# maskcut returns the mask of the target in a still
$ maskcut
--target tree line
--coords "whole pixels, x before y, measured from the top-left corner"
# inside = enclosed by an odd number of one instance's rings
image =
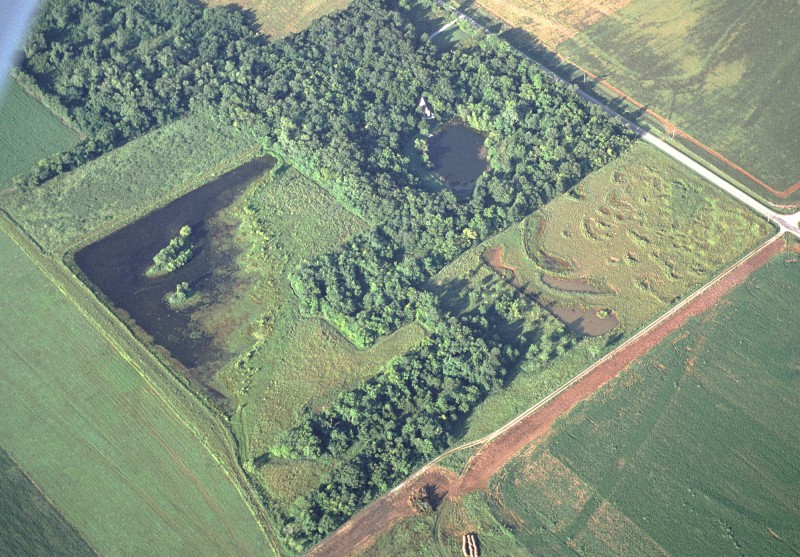
[[[539,207],[621,153],[633,139],[629,129],[548,76],[496,37],[488,37],[472,46],[440,52],[411,23],[409,3],[389,0],[355,0],[347,10],[319,20],[299,34],[271,42],[258,35],[240,11],[205,8],[186,0],[49,0],[33,30],[17,74],[57,101],[88,137],[71,151],[48,158],[18,183],[27,189],[104,151],[198,107],[214,107],[221,120],[260,137],[264,144],[325,186],[342,204],[375,225],[337,249],[302,265],[290,275],[304,313],[324,317],[356,345],[365,347],[413,319],[429,328],[430,338],[422,347],[394,361],[374,379],[341,395],[329,409],[307,414],[271,449],[272,458],[334,459],[339,463],[318,489],[301,498],[284,515],[286,539],[298,550],[321,538],[361,506],[450,444],[457,426],[487,394],[501,387],[509,369],[547,359],[573,342],[566,332],[547,339],[533,332],[514,341],[495,333],[522,302],[503,296],[486,296],[471,313],[457,317],[441,312],[426,285],[431,276],[464,251]],[[415,110],[421,94],[432,104],[441,122],[457,117],[485,134],[490,170],[480,178],[470,199],[459,201],[450,191],[426,192],[409,161],[408,148],[427,138],[431,126]]]

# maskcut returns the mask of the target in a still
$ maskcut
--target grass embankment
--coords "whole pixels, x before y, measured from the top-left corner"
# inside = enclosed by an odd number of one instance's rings
[[[3,198],[1,203],[17,222],[48,252],[58,253],[96,228],[98,237],[164,203],[166,197],[175,197],[203,184],[213,177],[236,166],[254,156],[258,149],[253,139],[228,127],[221,126],[212,116],[197,113],[158,129],[68,173],[60,175],[31,191],[16,192]]]
[[[4,388],[0,397],[4,415],[0,431],[0,444],[31,477],[55,506],[99,554],[242,555],[271,554],[269,544],[248,501],[246,488],[241,484],[229,442],[215,419],[148,355],[142,353],[133,340],[64,268],[44,258],[3,220],[6,231],[0,235],[0,285],[4,298],[0,355]]]
[[[206,0],[206,4],[210,6],[226,6],[234,3],[251,12],[254,16],[263,33],[273,38],[280,38],[303,30],[310,25],[313,20],[346,8],[352,0],[304,0],[292,2],[285,2],[278,0],[237,0],[233,3],[229,0]]]
[[[206,330],[222,334],[227,350],[243,355],[219,373],[217,381],[221,390],[229,397],[234,408],[233,427],[239,439],[243,461],[256,460],[255,477],[270,496],[283,505],[288,505],[295,496],[317,485],[322,471],[315,464],[293,463],[289,465],[264,463],[259,459],[278,433],[291,427],[304,408],[323,406],[342,391],[375,374],[392,357],[405,353],[425,335],[416,324],[406,326],[368,350],[358,350],[321,319],[303,317],[288,279],[289,272],[302,261],[332,250],[368,225],[342,208],[330,194],[291,168],[283,166],[273,171],[268,178],[255,185],[219,218],[239,227],[233,238],[238,249],[245,248],[239,257],[239,271],[231,282],[237,285],[228,302],[196,315],[196,320]]]
[[[516,269],[516,284],[522,291],[563,307],[610,309],[621,324],[603,337],[585,338],[534,373],[519,373],[505,390],[488,398],[475,412],[467,424],[465,441],[475,439],[494,431],[586,367],[613,344],[627,338],[765,239],[772,231],[766,222],[648,145],[639,142],[617,160],[583,180],[572,193],[561,196],[536,213],[460,257],[433,279],[446,291],[481,293],[487,263],[483,257],[488,248],[501,247],[503,264]],[[541,276],[556,277],[595,287],[597,292],[571,292],[548,287]],[[510,270],[503,273],[511,280]]]
[[[0,500],[0,554],[21,556],[50,555],[91,556],[97,555],[75,529],[48,501],[4,450],[0,449],[0,493],[4,494]]]
[[[548,440],[511,464],[494,484],[498,508],[503,507],[520,521],[513,527],[519,538],[533,553],[566,543],[584,554],[640,555],[662,553],[674,555],[705,554],[792,555],[800,548],[800,513],[797,508],[800,443],[800,389],[796,341],[800,334],[800,322],[795,317],[800,308],[800,268],[795,253],[784,253],[774,258],[723,299],[716,309],[694,319],[593,397],[580,405],[558,423]]]
[[[77,134],[61,123],[47,108],[30,96],[12,79],[8,79],[4,90],[0,92],[0,191],[10,185],[12,179],[19,174],[28,172],[33,165],[50,154],[68,149],[78,140]]]

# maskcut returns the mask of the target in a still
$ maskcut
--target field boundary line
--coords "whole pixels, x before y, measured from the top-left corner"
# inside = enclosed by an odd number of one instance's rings
[[[354,518],[365,512],[369,507],[386,498],[391,498],[408,489],[421,477],[430,472],[432,468],[448,456],[457,452],[478,446],[480,447],[464,466],[459,481],[468,472],[474,459],[479,456],[486,445],[550,403],[561,394],[579,382],[596,369],[644,337],[713,287],[738,270],[741,266],[767,249],[774,243],[785,238],[785,231],[781,229],[774,235],[721,271],[716,276],[683,299],[631,337],[546,396],[499,428],[482,437],[448,449],[424,465],[395,487],[371,502],[328,536],[305,553],[309,555],[318,553],[320,547],[338,533],[346,532],[352,528]]]
[[[41,488],[39,485],[29,474],[6,448],[2,446],[2,449],[24,477],[53,509],[57,512],[59,516],[65,523],[69,525],[78,536],[95,555],[100,555],[92,544],[84,537],[83,532],[68,519],[61,510]]]
[[[598,367],[613,358],[617,353],[622,351],[657,327],[732,273],[743,264],[783,237],[784,232],[782,230],[723,270],[716,276],[650,323],[644,328],[592,364],[577,375],[563,384],[554,391],[506,424],[493,432],[475,441],[454,448],[452,452],[468,448],[477,444],[485,444],[504,433],[544,406],[585,377]],[[469,463],[465,468],[469,467]]]
[[[779,190],[770,186],[720,153],[707,146],[674,124],[607,81],[601,78],[545,44],[541,43],[545,49],[563,63],[581,72],[625,102],[629,103],[639,109],[663,125],[665,133],[670,134],[674,133],[685,139],[751,181],[771,194],[781,199],[786,199],[800,189],[800,181],[783,190]],[[478,5],[483,10],[510,29],[524,29],[511,23],[507,19],[478,1]],[[556,75],[554,71],[547,68],[537,60],[508,43],[513,49],[534,62],[541,68],[551,74]],[[571,86],[579,87],[578,83],[556,76]],[[789,205],[785,208],[794,209],[800,206],[800,202]],[[777,207],[781,206],[766,200]],[[533,33],[524,31],[534,37]],[[710,161],[703,161],[713,165]]]
[[[112,311],[97,299],[93,292],[62,262],[49,258],[36,241],[27,234],[4,209],[0,209],[0,227],[33,263],[46,279],[74,306],[90,325],[141,378],[170,414],[196,439],[233,485],[261,530],[267,543],[276,555],[284,554],[266,510],[254,490],[241,466],[229,431],[213,411],[148,349]],[[203,421],[211,426],[206,432],[183,414],[194,409],[202,413]],[[79,292],[83,295],[92,312],[79,300]],[[158,376],[147,372],[146,367],[159,370]],[[113,328],[113,332],[102,325],[103,320]],[[215,449],[212,445],[214,439],[220,445]]]

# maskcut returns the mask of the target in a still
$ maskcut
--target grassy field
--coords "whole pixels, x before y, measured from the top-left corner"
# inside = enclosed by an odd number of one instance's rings
[[[0,444],[31,477],[60,512],[99,554],[241,555],[270,554],[270,547],[240,484],[236,481],[236,468],[217,444],[214,420],[173,381],[161,378],[152,360],[121,349],[128,345],[123,330],[111,322],[101,324],[104,314],[65,272],[56,284],[42,270],[57,266],[42,259],[40,266],[4,232],[0,236],[0,287],[3,293],[0,352],[4,388],[0,397],[4,417],[0,426]],[[83,292],[85,307],[73,302]],[[25,249],[36,251],[29,243]]]
[[[723,554],[792,555],[800,548],[800,514],[796,502],[800,493],[798,459],[800,448],[800,384],[797,380],[800,363],[795,340],[800,336],[800,323],[795,317],[800,307],[800,269],[796,254],[780,254],[727,296],[716,309],[693,320],[603,390],[561,420],[547,441],[510,465],[493,486],[500,493],[499,504],[518,519],[519,538],[530,549],[565,544],[584,554],[647,555],[719,555]]]
[[[224,6],[232,4],[236,4],[249,11],[253,14],[263,33],[275,38],[281,38],[296,32],[304,30],[313,20],[331,13],[335,11],[344,9],[350,4],[351,0],[304,0],[297,2],[283,2],[279,0],[238,0],[234,2],[230,0],[207,0],[206,4],[210,6]]]
[[[244,247],[239,257],[238,274],[231,282],[237,285],[227,302],[197,316],[198,323],[214,334],[223,333],[228,350],[242,355],[217,375],[217,382],[221,391],[229,397],[234,412],[233,427],[239,438],[244,462],[255,460],[260,464],[252,470],[268,493],[282,504],[288,505],[296,494],[308,489],[322,471],[312,465],[294,463],[290,466],[262,463],[260,457],[279,432],[292,426],[304,408],[324,405],[341,391],[376,373],[392,357],[406,352],[423,338],[424,332],[415,324],[406,326],[367,350],[358,350],[321,319],[302,317],[287,274],[302,261],[333,249],[352,235],[367,228],[365,223],[342,208],[330,194],[289,167],[283,166],[252,188],[220,218],[239,228],[233,239],[239,248]]]
[[[800,73],[794,70],[800,58],[800,47],[794,39],[800,20],[800,6],[791,0],[777,0],[768,4],[754,0],[681,0],[667,4],[656,0],[634,0],[606,17],[591,18],[595,23],[554,47],[558,53],[610,83],[776,190],[782,191],[800,181],[800,168],[795,157],[800,150],[800,140],[795,132],[800,122],[794,107],[795,92],[800,85]],[[528,30],[546,45],[550,39],[550,31],[535,24],[542,16],[543,5],[525,0],[502,2],[487,0],[486,4],[512,24]],[[769,201],[784,203],[800,200],[800,190],[785,200],[774,196],[731,168],[719,167]],[[551,12],[569,8],[574,2],[544,2]],[[705,153],[704,158],[721,165],[713,156]]]
[[[716,308],[692,320],[602,390],[559,420],[546,440],[528,448],[497,475],[488,490],[443,503],[437,513],[405,520],[364,555],[459,555],[461,534],[477,532],[483,555],[606,555],[639,557],[654,555],[795,555],[800,547],[800,510],[795,502],[800,494],[798,456],[800,449],[800,361],[796,347],[800,324],[795,317],[800,308],[800,258],[797,253],[784,252],[727,295]]]
[[[553,48],[559,44],[629,3],[632,0],[517,0],[510,2],[506,0],[478,0],[477,4],[494,14],[501,16],[509,25],[521,28],[534,35],[548,47]]]
[[[212,176],[235,166],[253,155],[256,148],[253,140],[228,128],[221,127],[209,115],[194,114],[139,138],[69,173],[63,174],[35,189],[4,196],[0,203],[27,232],[47,251],[53,252],[103,224],[108,225],[103,229],[109,232],[112,224],[163,203],[164,196],[173,196],[203,184]]]
[[[47,500],[4,450],[0,449],[0,492],[3,496],[0,500],[0,554],[24,556],[49,555],[88,556],[96,554],[81,536]]]
[[[20,88],[12,78],[6,82],[5,90],[0,92],[0,190],[9,185],[12,178],[19,174],[27,172],[38,161],[55,152],[66,150],[77,141],[77,135],[63,124],[46,108]]]
[[[572,193],[561,196],[533,215],[461,256],[434,278],[433,290],[445,290],[446,299],[467,295],[466,290],[481,292],[488,268],[484,255],[489,248],[501,247],[503,264],[515,268],[517,287],[545,303],[555,303],[564,308],[588,309],[591,317],[604,309],[619,320],[619,327],[599,338],[586,337],[541,368],[518,372],[506,389],[489,397],[469,419],[464,440],[471,440],[490,433],[539,400],[594,361],[614,343],[629,336],[755,246],[772,232],[764,221],[647,144],[637,143],[620,158],[584,179]],[[556,289],[542,282],[543,276],[565,280],[575,289],[593,285],[597,292],[579,292]],[[512,280],[511,271],[504,271],[505,278]]]

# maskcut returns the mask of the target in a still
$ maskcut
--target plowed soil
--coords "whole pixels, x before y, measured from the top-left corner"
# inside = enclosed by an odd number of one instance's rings
[[[396,523],[414,514],[408,499],[411,493],[423,486],[435,486],[437,493],[445,497],[453,497],[487,488],[492,477],[526,446],[546,434],[557,418],[591,395],[676,330],[689,319],[703,313],[714,306],[723,296],[753,272],[786,247],[786,241],[782,237],[771,240],[746,259],[690,298],[681,308],[667,315],[589,370],[580,380],[557,396],[547,404],[493,436],[470,461],[464,474],[460,478],[436,465],[428,467],[361,511],[308,554],[314,556],[343,556],[357,554],[370,546],[377,537],[386,532]]]

